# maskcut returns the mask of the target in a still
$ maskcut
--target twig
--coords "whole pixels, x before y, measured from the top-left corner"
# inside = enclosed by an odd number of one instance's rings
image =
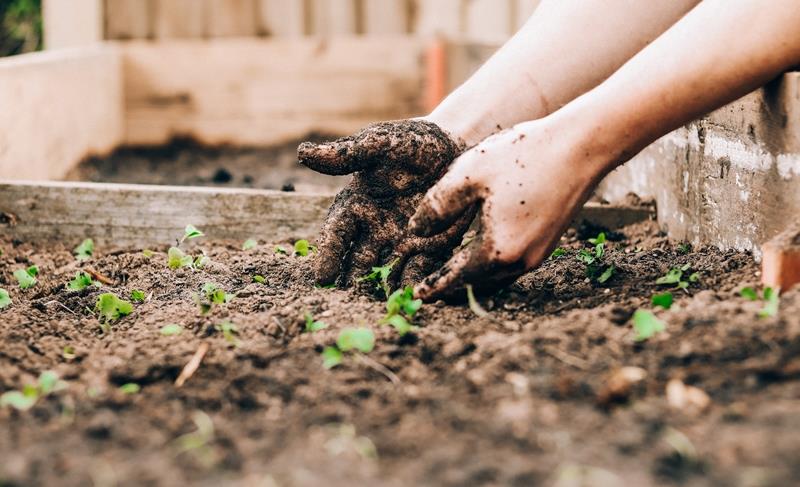
[[[391,382],[395,385],[401,385],[401,380],[396,374],[386,367],[378,362],[362,354],[356,355],[363,364],[384,375]]]
[[[573,356],[554,347],[549,346],[542,349],[547,353],[559,360],[567,364],[577,368],[585,371],[590,369],[589,363],[583,359]]]
[[[46,301],[45,306],[52,304],[56,304],[58,305],[66,311],[72,314],[77,316],[77,313],[67,307],[62,303],[58,301],[54,300],[48,302],[47,303]]]
[[[109,285],[113,285],[117,284],[110,278],[98,272],[91,268],[86,267],[82,270],[92,277],[92,278],[104,284]]]
[[[175,387],[182,387],[189,378],[196,372],[209,349],[209,342],[202,342],[197,350],[183,369],[175,382]]]

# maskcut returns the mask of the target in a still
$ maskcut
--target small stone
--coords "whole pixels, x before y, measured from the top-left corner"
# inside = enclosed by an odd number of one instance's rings
[[[694,386],[688,386],[678,379],[671,379],[666,386],[666,394],[668,403],[672,408],[683,412],[692,415],[700,413],[707,409],[711,402],[710,398],[706,392]]]

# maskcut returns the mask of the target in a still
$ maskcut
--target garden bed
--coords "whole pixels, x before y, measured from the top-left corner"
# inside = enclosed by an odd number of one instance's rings
[[[311,258],[275,253],[273,242],[242,251],[242,242],[215,241],[213,234],[183,245],[192,256],[204,251],[210,260],[202,269],[167,269],[167,242],[148,257],[141,250],[97,246],[93,258],[79,263],[70,251],[77,242],[47,243],[0,238],[0,286],[9,290],[14,304],[0,312],[0,388],[17,390],[46,370],[56,371],[67,387],[42,398],[29,410],[0,409],[0,479],[4,484],[119,485],[223,485],[548,485],[581,477],[588,485],[659,485],[682,482],[692,485],[790,485],[800,480],[796,455],[800,445],[800,296],[796,290],[783,295],[778,316],[758,318],[764,303],[742,298],[739,289],[756,284],[758,268],[749,254],[679,247],[658,235],[653,223],[644,222],[610,233],[604,262],[617,268],[605,285],[586,279],[585,266],[576,256],[596,230],[570,231],[561,244],[568,251],[522,278],[511,290],[482,303],[490,316],[479,317],[465,305],[425,304],[412,321],[420,328],[402,337],[391,327],[378,325],[386,310],[381,298],[342,290],[316,288],[311,281]],[[654,310],[650,297],[666,288],[654,282],[674,267],[687,265],[700,279],[676,295],[672,310],[654,312],[668,327],[645,342],[635,342],[631,317],[636,309]],[[326,371],[321,355],[344,328],[367,327],[375,333],[375,350],[365,355],[346,353],[342,364]],[[100,293],[113,292],[127,300],[133,290],[143,290],[147,300],[103,331],[93,310]],[[237,296],[202,316],[192,296],[208,281]],[[688,406],[671,407],[664,389],[672,378],[705,391],[711,401],[704,410],[693,388]],[[86,267],[112,284],[71,292],[65,284]],[[629,388],[609,385],[609,377],[622,366],[641,368],[647,376]],[[38,284],[21,292],[11,273],[31,265],[39,266]],[[180,389],[174,383],[191,357],[209,347],[198,368]],[[329,327],[314,333],[304,333],[307,313]],[[181,334],[165,336],[163,326],[180,324]],[[217,326],[228,320],[237,330]]]

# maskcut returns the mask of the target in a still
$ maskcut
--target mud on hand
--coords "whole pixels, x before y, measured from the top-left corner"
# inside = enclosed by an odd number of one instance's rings
[[[475,212],[468,212],[453,224],[436,235],[421,237],[410,234],[406,225],[428,189],[443,176],[448,166],[464,149],[464,144],[455,140],[435,124],[421,120],[401,120],[370,125],[355,135],[324,144],[303,143],[297,151],[300,163],[316,171],[331,175],[354,174],[353,179],[336,197],[323,226],[318,243],[319,251],[314,263],[315,278],[320,285],[336,284],[343,287],[351,286],[359,278],[370,272],[373,266],[380,266],[396,260],[390,279],[391,286],[416,283],[449,258],[469,226]]]

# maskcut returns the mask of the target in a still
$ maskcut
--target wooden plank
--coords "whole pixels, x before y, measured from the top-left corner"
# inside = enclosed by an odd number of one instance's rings
[[[47,49],[54,49],[70,47],[86,46],[98,43],[103,39],[103,7],[102,0],[44,0],[43,11],[44,44]]]
[[[333,195],[314,195],[261,190],[58,182],[9,182],[0,180],[0,235],[31,241],[54,239],[72,243],[91,237],[100,245],[146,246],[171,244],[182,232],[185,225],[189,222],[202,229],[209,239],[229,239],[242,241],[248,238],[259,238],[271,241],[288,241],[300,238],[313,238],[317,233],[333,200]],[[619,224],[628,224],[652,217],[652,213],[646,210],[587,204],[578,220],[613,229]]]
[[[409,7],[407,0],[363,0],[363,33],[367,35],[376,36],[397,35],[406,34],[408,31],[409,21],[408,17]]]
[[[416,0],[416,14],[412,23],[412,31],[417,35],[424,37],[443,37],[450,40],[457,39],[464,31],[466,16],[464,0]]]
[[[121,141],[123,130],[121,61],[119,52],[112,46],[100,45],[94,47],[62,49],[0,59],[0,160],[0,175],[7,179],[61,178],[83,157],[109,151]]]
[[[159,39],[178,39],[182,38],[197,39],[204,37],[206,32],[206,15],[205,0],[154,0],[153,10],[154,36]]]
[[[357,31],[356,12],[356,7],[355,0],[311,0],[310,4],[312,7],[310,12],[311,22],[311,34],[320,37],[328,37],[354,35]]]
[[[153,37],[153,3],[148,0],[105,0],[105,38],[115,40],[146,39]]]
[[[259,34],[267,36],[284,37],[300,37],[307,33],[305,4],[305,0],[259,0],[258,7]]]
[[[24,240],[54,239],[69,242],[91,238],[101,245],[143,246],[173,243],[181,234],[185,225],[191,223],[198,227],[211,239],[235,239],[260,238],[272,241],[281,241],[315,237],[333,199],[328,195],[303,195],[273,191],[258,190],[55,182],[23,182],[12,184],[0,181],[0,234]]]
[[[514,24],[512,0],[467,0],[466,29],[465,35],[467,40],[474,42],[489,43],[501,43],[507,41],[514,29]]]
[[[256,35],[258,30],[256,0],[205,0],[207,12],[207,35],[212,38],[225,37],[244,37]]]
[[[762,281],[764,285],[779,289],[785,292],[800,283],[800,224],[794,224],[790,229],[783,232],[762,246]]]
[[[133,144],[160,144],[179,134],[191,135],[206,143],[265,144],[281,143],[301,137],[312,131],[336,134],[346,134],[372,121],[413,116],[421,113],[422,59],[423,44],[418,40],[407,37],[386,39],[336,38],[324,41],[309,38],[286,40],[240,39],[218,40],[214,42],[123,43],[126,98],[127,142]]]

